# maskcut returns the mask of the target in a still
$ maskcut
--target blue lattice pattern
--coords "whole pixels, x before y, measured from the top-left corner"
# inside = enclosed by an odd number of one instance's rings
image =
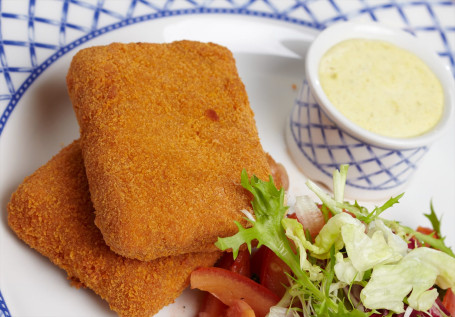
[[[9,311],[6,305],[6,303],[2,295],[1,290],[0,293],[0,317],[9,317],[11,316]]]
[[[301,152],[308,161],[330,179],[334,170],[342,164],[350,164],[350,174],[346,185],[361,189],[380,191],[395,188],[405,183],[413,173],[418,163],[427,151],[428,147],[422,147],[406,150],[388,150],[369,145],[352,137],[336,127],[323,112],[310,92],[309,84],[305,80],[291,113],[290,122],[291,136]]]
[[[455,75],[455,63],[454,59],[455,43],[455,3],[450,0],[285,0],[135,0],[116,1],[96,0],[71,0],[49,1],[45,0],[11,1],[0,0],[0,137],[11,114],[25,92],[46,69],[62,56],[84,43],[104,34],[132,24],[158,19],[181,15],[214,14],[229,14],[271,19],[321,30],[334,23],[347,20],[366,21],[377,21],[406,29],[413,34],[428,41],[451,68]],[[372,149],[377,157],[383,161],[387,157],[400,156],[403,161],[416,162],[425,149],[408,153],[384,153],[377,149]],[[0,292],[0,317],[11,316]],[[368,184],[376,175],[364,175],[359,170],[359,178]],[[396,184],[407,171],[403,171],[392,178]],[[355,146],[348,151],[354,157],[356,150]],[[308,106],[306,110],[317,113],[313,107]],[[305,106],[299,105],[296,109],[302,112]],[[390,182],[382,182],[382,186],[389,186]],[[338,155],[333,148],[330,155]],[[334,133],[329,128],[326,133]],[[326,162],[328,167],[334,162]]]
[[[0,1],[1,18],[0,23],[0,106],[0,135],[3,130],[7,120],[22,95],[31,83],[54,61],[64,54],[92,38],[128,25],[154,19],[186,14],[239,14],[273,19],[314,28],[320,30],[338,21],[350,20],[369,21],[386,21],[395,26],[404,28],[418,37],[431,39],[435,49],[455,71],[454,51],[455,47],[455,25],[453,17],[455,13],[455,5],[451,0],[439,1],[397,1],[355,0],[348,1],[336,0],[282,0],[206,1],[184,0],[179,1],[145,0],[116,1],[74,0],[57,1],[53,2],[31,0],[27,3],[23,1]]]

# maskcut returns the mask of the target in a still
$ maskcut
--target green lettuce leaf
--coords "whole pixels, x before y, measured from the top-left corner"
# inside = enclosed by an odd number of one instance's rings
[[[342,282],[348,285],[355,281],[360,281],[363,279],[364,271],[359,271],[354,267],[350,258],[345,258],[342,253],[336,253],[336,263],[334,269],[337,279]]]
[[[425,311],[431,308],[438,294],[436,289],[431,287],[435,284],[444,289],[455,287],[455,259],[448,255],[438,250],[423,247],[417,248],[408,253],[402,260],[395,264],[391,264],[379,265],[374,268],[370,280],[361,292],[361,300],[365,307],[372,309],[380,309],[385,308],[399,313],[404,312],[404,308],[403,299],[410,293],[407,299],[409,306],[419,311]]]
[[[398,261],[403,257],[402,253],[396,251],[396,249],[388,244],[383,232],[379,230],[375,231],[371,236],[367,235],[362,228],[347,224],[343,226],[341,231],[343,240],[345,244],[347,253],[353,265],[359,272],[368,270],[379,264],[393,263]],[[394,238],[389,240],[395,242]]]
[[[342,238],[342,228],[346,225],[351,225],[355,227],[359,228],[359,230],[365,230],[365,226],[357,219],[346,213],[343,212],[331,217],[315,239],[314,245],[308,248],[312,253],[311,253],[315,258],[324,259],[329,257],[330,248],[334,245],[336,252],[340,250],[344,247],[344,242]]]
[[[393,232],[392,229],[385,225],[385,223],[381,219],[377,219],[369,225],[368,231],[368,235],[371,235],[378,231],[382,232],[386,240],[388,245],[394,252],[403,256],[407,255],[408,249],[408,245],[402,236]]]
[[[299,253],[300,263],[300,267],[302,270],[307,272],[311,281],[320,281],[322,278],[322,272],[320,267],[312,264],[308,261],[307,256],[307,248],[313,248],[312,244],[306,239],[302,224],[296,220],[291,218],[285,218],[282,220],[282,224],[285,229],[285,233],[287,237],[293,241]]]

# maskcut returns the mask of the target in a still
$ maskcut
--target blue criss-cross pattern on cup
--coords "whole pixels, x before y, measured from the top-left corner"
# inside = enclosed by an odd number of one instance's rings
[[[332,177],[333,170],[344,164],[350,165],[351,176],[347,182],[347,186],[368,190],[385,190],[402,185],[411,175],[416,168],[418,162],[428,150],[427,146],[404,150],[389,150],[366,144],[337,128],[323,112],[310,92],[309,84],[305,80],[290,116],[290,131],[294,141],[306,159],[328,177]]]

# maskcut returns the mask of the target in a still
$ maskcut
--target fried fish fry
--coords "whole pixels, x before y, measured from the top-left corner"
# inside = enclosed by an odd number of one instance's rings
[[[188,284],[189,275],[196,267],[213,265],[219,255],[218,252],[210,253],[196,253],[158,259],[148,262],[124,258],[112,252],[104,242],[101,233],[94,223],[94,211],[90,199],[79,142],[77,141],[64,149],[50,161],[26,179],[13,195],[8,206],[8,221],[10,226],[21,239],[67,272],[68,278],[90,288],[108,302],[111,308],[121,316],[150,316],[156,313],[164,306],[174,301]]]
[[[144,260],[185,253],[215,250],[214,242],[220,237],[232,235],[237,232],[234,220],[246,225],[241,209],[250,209],[250,196],[239,184],[242,169],[263,179],[268,179],[270,171],[265,154],[260,143],[253,115],[244,86],[239,77],[231,52],[222,46],[188,41],[181,41],[168,44],[114,44],[80,50],[73,59],[67,77],[68,89],[81,130],[81,146],[92,199],[96,212],[95,223],[100,229],[106,242],[112,250],[124,256]]]

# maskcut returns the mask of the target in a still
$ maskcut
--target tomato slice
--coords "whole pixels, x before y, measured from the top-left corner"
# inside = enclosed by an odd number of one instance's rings
[[[232,265],[228,268],[230,271],[238,273],[247,277],[250,277],[251,272],[250,271],[250,256],[249,252],[246,248],[245,250],[239,251],[237,258],[233,261]],[[231,256],[232,258],[232,253]]]
[[[206,293],[199,311],[198,317],[217,317],[224,316],[225,313],[228,308],[228,306],[224,304],[217,298],[211,294],[210,293]]]
[[[442,304],[443,302],[444,307],[448,310],[451,315],[451,316],[455,316],[455,295],[452,289],[448,289],[445,295]]]
[[[425,227],[419,226],[416,231],[426,235],[430,235],[435,238],[439,238],[438,237],[434,230],[427,227]],[[430,247],[430,245],[426,243],[423,243],[424,246],[429,247]]]
[[[262,265],[263,267],[264,256],[266,252],[266,246],[262,246],[256,250],[257,251],[253,253],[251,257],[251,264],[250,262],[251,268],[251,276],[252,276],[254,280],[259,280],[261,275]]]
[[[255,314],[253,310],[245,301],[241,300],[237,300],[232,306],[230,306],[226,312],[226,317],[255,317]]]
[[[416,231],[422,233],[426,235],[431,235],[436,238],[438,238],[437,235],[433,229],[426,227],[419,226]]]
[[[216,263],[215,266],[218,267],[226,269],[229,269],[233,263],[234,261],[234,259],[232,253],[226,251]]]
[[[316,213],[311,213],[305,214],[305,218],[303,219],[299,219],[296,214],[292,214],[287,217],[294,219],[295,219],[301,223],[305,232],[308,230],[310,234],[312,239],[314,240],[315,238],[319,233],[322,228],[325,224],[325,221],[324,216],[321,211]]]
[[[240,251],[236,259],[234,261],[232,253],[224,253],[215,266],[225,269],[229,270],[248,277],[250,276],[250,255],[247,249]],[[224,316],[228,308],[228,306],[224,304],[217,298],[210,293],[206,293],[199,312],[198,317],[217,317]]]
[[[249,252],[246,248],[245,250],[240,250],[236,259],[234,260],[232,253],[225,253],[217,263],[215,266],[229,270],[240,274],[246,276],[250,277],[250,256]]]
[[[267,315],[271,307],[275,305],[279,301],[279,297],[270,290],[246,277],[237,273],[229,271],[225,269],[213,267],[203,267],[192,272],[190,279],[191,288],[197,288],[211,293],[226,305],[231,306],[235,304],[236,300],[244,300],[254,311],[257,317],[262,317]]]
[[[283,262],[275,253],[265,246],[261,246],[261,248],[264,248],[264,253],[262,259],[262,265],[259,277],[260,277],[260,283],[281,298],[284,294],[289,283],[288,279],[285,273],[291,274],[291,270],[288,265]]]
[[[272,158],[270,154],[266,153],[266,157],[270,167],[271,173],[272,176],[276,186],[278,189],[282,188],[287,191],[289,187],[289,178],[286,170],[282,164],[277,162]]]

